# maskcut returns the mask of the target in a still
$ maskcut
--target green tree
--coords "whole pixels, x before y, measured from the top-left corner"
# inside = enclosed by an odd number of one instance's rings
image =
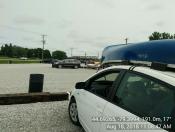
[[[50,59],[51,58],[51,54],[49,50],[45,49],[47,50],[44,50],[44,59]]]
[[[27,52],[27,58],[35,58],[36,57],[34,51],[34,49],[28,49]]]
[[[0,48],[0,56],[2,56],[2,52]]]
[[[2,44],[1,49],[1,55],[4,56],[4,46]]]
[[[33,58],[37,58],[41,59],[42,57],[42,55],[43,49],[39,48],[31,49],[26,48],[14,45],[13,46],[10,42],[10,44],[5,44],[1,46],[0,51],[0,55],[10,57],[18,57],[16,58],[22,57]],[[51,55],[50,51],[47,49],[45,50],[44,51],[44,59],[48,59],[52,58]],[[64,53],[66,52],[60,51],[62,53],[59,53],[59,58],[65,58],[66,54]]]
[[[161,37],[161,33],[157,32],[156,32],[152,33],[152,34],[153,35],[149,36],[149,40],[159,40]]]
[[[58,50],[53,52],[52,53],[52,58],[61,60],[67,58],[67,56],[65,52],[64,51],[60,51]]]
[[[42,59],[42,49],[40,48],[36,48],[38,49],[34,49],[34,55],[37,59],[38,58]]]
[[[13,48],[11,42],[10,45],[8,47],[8,55],[9,57],[13,57]]]
[[[2,55],[5,56],[9,56],[9,48],[8,44],[5,44],[5,45],[1,47]]]
[[[28,49],[26,48],[20,47],[15,45],[13,46],[12,47],[12,57],[27,57],[27,55]]]
[[[175,39],[175,34],[173,35],[169,34],[171,33],[162,32],[164,33],[155,32],[153,33],[151,33],[153,34],[149,36],[149,40],[151,41],[152,40],[156,40],[169,39]]]

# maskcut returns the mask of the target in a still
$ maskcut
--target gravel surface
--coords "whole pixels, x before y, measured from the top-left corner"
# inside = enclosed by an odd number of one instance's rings
[[[3,132],[83,132],[83,129],[72,124],[68,116],[68,111],[67,109],[68,105],[68,101],[62,101],[58,102],[54,102],[50,103],[51,102],[40,103],[26,104],[20,105],[0,106],[0,131]]]
[[[0,64],[0,94],[15,93],[24,93],[28,92],[29,82],[29,78],[30,74],[37,73],[44,74],[44,84],[43,91],[46,92],[59,92],[72,91],[72,90],[74,87],[76,82],[83,81],[96,72],[95,70],[81,69],[65,69],[51,68],[51,64]]]
[[[0,106],[0,132],[83,132],[82,128],[76,126],[71,123],[69,119],[67,110],[68,106],[68,101],[61,101],[59,102],[52,102],[38,103],[28,104],[14,105]],[[33,73],[39,73],[44,74],[44,87],[43,92],[55,92],[72,91],[74,87],[76,82],[83,81],[96,72],[95,70],[79,69],[61,69],[51,68],[51,64],[0,64],[0,94],[17,93],[24,93],[28,92],[29,80],[29,75]]]

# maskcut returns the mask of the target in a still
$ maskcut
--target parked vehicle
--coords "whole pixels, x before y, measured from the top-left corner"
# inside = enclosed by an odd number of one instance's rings
[[[80,68],[80,63],[82,63],[78,60],[74,59],[65,59],[63,60],[57,61],[53,63],[52,62],[52,67],[61,68],[66,67],[77,68],[75,69]]]
[[[100,66],[100,62],[93,62],[95,63],[91,63],[87,64],[87,68],[96,69],[98,69]]]
[[[119,66],[113,66],[102,70],[98,72],[91,77],[87,80],[83,82],[78,82],[75,87],[75,89],[71,94],[69,105],[69,115],[71,120],[73,124],[82,126],[86,132],[105,132],[109,130],[111,132],[115,132],[120,129],[123,132],[127,130],[134,132],[137,130],[137,132],[152,132],[154,128],[156,132],[170,131],[174,131],[175,129],[175,73],[171,72],[155,70],[148,67],[134,66],[126,66],[123,65]]]
[[[54,59],[53,61],[52,59],[52,68],[57,68],[58,67],[58,63],[62,62],[61,61],[61,60]]]
[[[25,57],[21,57],[18,59],[23,60],[27,60],[29,58]]]

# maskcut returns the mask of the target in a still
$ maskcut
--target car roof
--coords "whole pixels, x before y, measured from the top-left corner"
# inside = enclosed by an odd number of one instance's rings
[[[162,71],[151,69],[148,67],[137,67],[132,71],[135,71],[148,75],[163,81],[174,86],[175,86],[175,73],[171,72]]]
[[[148,75],[163,81],[174,86],[175,86],[175,72],[165,71],[161,71],[152,69],[149,67],[140,66],[136,66],[133,70],[134,71]],[[112,66],[102,70],[100,72],[107,70],[114,69],[122,69],[129,70],[129,68],[133,65],[120,65],[116,66]]]

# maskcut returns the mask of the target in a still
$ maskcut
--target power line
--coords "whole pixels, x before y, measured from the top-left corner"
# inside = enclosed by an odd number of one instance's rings
[[[20,32],[24,32],[37,35],[40,35],[41,33],[28,30],[21,28],[19,28],[7,25],[2,25],[1,23],[0,27],[5,28],[12,30],[19,31]],[[29,40],[25,40],[21,38],[22,41],[29,41],[35,43],[41,42],[39,41],[33,40],[31,39]],[[2,38],[5,39],[3,38],[10,39],[8,38],[3,36],[1,37],[0,35],[0,38],[4,37]],[[14,41],[13,39],[12,41]],[[43,43],[43,40],[42,41]]]
[[[7,28],[12,30],[16,30],[17,31],[30,33],[40,35],[41,33],[36,32],[27,30],[22,28],[13,27],[8,25],[0,25],[0,27]]]

